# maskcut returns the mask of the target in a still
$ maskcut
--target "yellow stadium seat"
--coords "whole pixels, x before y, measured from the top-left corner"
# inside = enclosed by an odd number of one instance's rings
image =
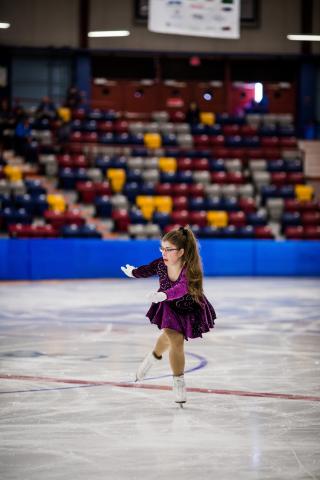
[[[208,223],[210,226],[221,227],[226,227],[228,223],[228,216],[226,211],[208,211],[207,213],[207,217]]]
[[[159,160],[159,167],[161,171],[166,172],[175,172],[177,169],[177,162],[175,158],[173,157],[160,157]]]
[[[156,133],[145,133],[144,136],[144,143],[146,147],[155,149],[161,147],[161,138],[160,134]]]
[[[126,178],[126,173],[124,169],[109,168],[106,173],[106,175],[111,184],[112,190],[117,193],[121,191],[122,191]]]
[[[8,179],[12,182],[14,182],[22,180],[22,171],[20,168],[20,167],[12,165],[6,165],[3,170]]]
[[[71,110],[69,108],[65,107],[59,107],[57,111],[59,116],[63,121],[68,122],[71,120]]]
[[[156,196],[155,199],[154,203],[156,208],[158,212],[163,213],[171,213],[172,211],[172,206],[173,202],[172,201],[172,197],[168,196]]]
[[[211,112],[200,112],[200,121],[202,124],[209,125],[213,125],[215,122],[215,114]]]
[[[155,197],[151,196],[148,196],[140,195],[136,197],[136,203],[137,205],[140,209],[145,219],[149,221],[152,217],[155,207]]]
[[[62,213],[66,210],[66,204],[65,200],[63,196],[59,194],[49,194],[47,195],[47,199],[49,206],[50,210],[51,210]]]
[[[301,184],[297,184],[296,186],[295,184],[295,195],[297,199],[303,201],[307,201],[312,200],[312,199],[314,195],[314,189],[312,186],[308,185]]]

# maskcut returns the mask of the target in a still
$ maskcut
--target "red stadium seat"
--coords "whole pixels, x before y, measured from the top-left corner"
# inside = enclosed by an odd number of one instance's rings
[[[227,183],[228,178],[226,172],[211,172],[211,181],[212,183],[223,184]]]
[[[70,141],[73,142],[82,142],[83,140],[83,136],[82,132],[78,131],[74,131],[70,136]]]
[[[203,184],[197,183],[195,184],[190,184],[188,188],[188,193],[190,197],[203,197],[204,195],[204,188]]]
[[[320,212],[312,211],[303,212],[301,215],[301,221],[303,225],[312,225],[317,226],[315,225],[320,225]]]
[[[242,173],[240,172],[229,172],[226,174],[227,178],[227,183],[236,184],[243,184],[244,182],[244,178]],[[220,171],[219,173],[221,173]]]
[[[306,226],[304,229],[304,238],[307,240],[320,240],[320,226]]]
[[[85,119],[86,115],[86,110],[83,108],[78,108],[72,111],[72,118],[75,120],[81,120]]]
[[[246,213],[252,213],[256,212],[257,208],[255,200],[251,198],[240,198],[239,201],[239,205],[240,209],[244,211]]]
[[[88,160],[85,155],[74,155],[72,159],[73,167],[78,168],[86,168],[90,165],[89,164]]]
[[[256,238],[263,239],[273,239],[274,237],[274,235],[270,227],[266,226],[256,226],[254,229],[254,233]]]
[[[233,225],[237,227],[241,227],[247,225],[245,213],[242,211],[238,211],[236,212],[230,212],[228,213],[229,219],[228,223],[229,225]]]
[[[186,210],[188,206],[188,197],[186,196],[176,196],[174,197],[173,198],[173,210]]]
[[[182,225],[187,225],[189,222],[189,212],[186,210],[179,210],[181,211],[174,210],[171,214],[171,221],[174,223]]]
[[[184,112],[180,111],[175,111],[170,113],[170,118],[172,122],[184,122],[185,120],[185,116]]]
[[[57,160],[59,167],[64,168],[71,168],[73,167],[73,163],[72,156],[68,154],[62,154],[64,155],[59,155],[57,156]]]
[[[97,130],[103,133],[110,133],[114,131],[114,123],[111,121],[98,121],[97,124]]]
[[[173,194],[173,185],[170,183],[157,183],[155,187],[155,192],[157,195],[170,196]]]
[[[110,185],[108,181],[104,181],[102,182],[98,182],[94,183],[96,194],[98,196],[111,196],[112,194],[112,190]]]
[[[185,157],[177,159],[177,167],[178,171],[182,171],[191,170],[193,169],[193,161],[191,158],[187,157]]]
[[[280,141],[279,137],[273,136],[271,137],[261,137],[261,146],[264,147],[278,147],[280,143]]]
[[[209,146],[209,136],[207,135],[194,135],[193,137],[194,145],[197,147],[205,147]]]
[[[213,135],[209,137],[210,145],[215,146],[223,146],[225,142],[225,139],[223,135]]]
[[[194,159],[193,162],[193,170],[200,171],[208,171],[209,169],[209,162],[207,158],[201,158],[199,159]]]
[[[263,151],[262,159],[263,157],[270,160],[275,159],[281,158],[281,150],[278,148],[270,148],[266,147],[262,149]]]
[[[128,121],[124,120],[117,120],[114,124],[114,131],[117,133],[126,133],[128,132],[128,128],[129,126]]]
[[[214,147],[213,150],[213,156],[216,158],[229,158],[230,156],[230,150],[227,148],[222,147],[218,146],[220,147]]]
[[[173,184],[172,187],[172,195],[175,196],[187,196],[189,192],[188,191],[188,184],[184,183],[180,183],[176,184]]]
[[[189,223],[192,225],[198,225],[199,227],[203,227],[207,226],[207,212],[205,211],[193,211],[189,213]]]
[[[286,238],[288,239],[297,240],[302,240],[304,237],[304,231],[302,226],[291,226],[286,228],[284,233]]]
[[[89,204],[93,203],[96,196],[96,190],[95,186],[92,182],[88,181],[86,182],[78,182],[76,186],[76,189],[79,195],[79,201],[82,203]]]
[[[58,236],[58,231],[51,225],[40,225],[36,226],[30,225],[12,224],[14,225],[10,225],[8,229],[10,237],[15,238],[54,238]]]
[[[235,124],[233,125],[223,125],[223,134],[226,136],[238,135],[240,131],[240,126]]]
[[[84,132],[82,135],[82,141],[86,142],[87,143],[96,143],[98,140],[98,136],[97,132]]]
[[[280,145],[282,148],[289,149],[293,149],[297,148],[297,141],[296,137],[283,137],[281,138],[280,139]]]
[[[304,184],[305,182],[305,178],[303,173],[301,172],[292,172],[287,174],[287,183],[290,184]]]
[[[298,211],[302,212],[307,211],[320,211],[319,206],[316,201],[302,201],[295,199],[289,199],[285,200],[285,210],[288,211]]]
[[[242,125],[240,128],[240,135],[245,136],[250,136],[257,135],[258,131],[258,129],[256,126],[250,125]]]
[[[130,218],[128,213],[127,210],[123,209],[120,209],[112,211],[112,219],[114,220],[115,224],[116,230],[120,232],[126,232],[128,231],[128,227],[130,223]]]
[[[73,224],[79,226],[84,225],[86,222],[85,218],[81,215],[81,213],[78,209],[74,209],[72,210],[68,210],[65,212],[64,213],[65,224],[69,225]]]
[[[278,186],[282,186],[289,182],[287,182],[287,173],[285,172],[273,172],[275,173],[271,173],[271,184]]]
[[[261,148],[247,148],[246,150],[245,148],[246,155],[248,159],[259,159],[264,158],[264,150]]]

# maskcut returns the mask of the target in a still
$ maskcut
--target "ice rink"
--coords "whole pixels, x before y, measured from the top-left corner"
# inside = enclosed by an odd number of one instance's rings
[[[142,384],[133,383],[137,366],[152,347],[160,331],[144,317],[148,307],[146,294],[158,285],[156,280],[128,280],[0,283],[0,407],[1,415],[0,438],[0,480],[145,480],[295,480],[320,479],[320,279],[264,278],[206,278],[205,293],[217,311],[216,328],[202,338],[185,342],[188,401],[183,410],[174,403],[171,388],[172,381],[167,355]]]

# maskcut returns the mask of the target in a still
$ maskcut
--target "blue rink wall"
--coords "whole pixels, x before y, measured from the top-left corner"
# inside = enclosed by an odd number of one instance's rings
[[[94,278],[123,277],[120,266],[128,263],[135,266],[143,265],[160,256],[158,240],[122,240],[40,239],[24,240],[0,239],[0,280],[30,280],[53,279]],[[205,275],[210,276],[320,276],[320,242],[256,240],[201,240],[200,249],[203,262]]]

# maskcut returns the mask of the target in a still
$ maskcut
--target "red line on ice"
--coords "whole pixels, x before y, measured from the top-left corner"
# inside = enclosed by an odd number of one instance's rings
[[[7,380],[15,380],[38,381],[69,384],[98,386],[99,385],[106,385],[127,388],[138,388],[156,390],[169,390],[173,389],[169,386],[150,384],[130,383],[126,383],[107,381],[99,381],[75,379],[59,378],[19,375],[0,375],[0,379]],[[250,397],[276,398],[290,400],[299,400],[320,402],[320,397],[316,396],[293,394],[274,393],[266,392],[256,392],[232,390],[217,389],[199,388],[190,387],[186,389],[188,392],[212,394],[230,395]]]

